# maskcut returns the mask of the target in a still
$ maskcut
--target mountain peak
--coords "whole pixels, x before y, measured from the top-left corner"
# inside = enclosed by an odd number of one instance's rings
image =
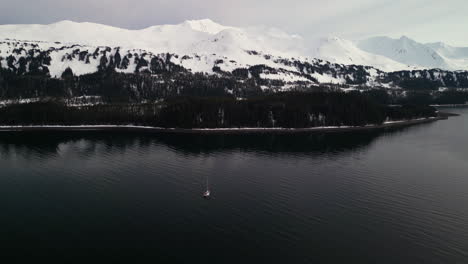
[[[129,49],[144,49],[153,53],[172,53],[181,55],[202,54],[225,58],[230,58],[234,61],[248,65],[272,63],[261,56],[248,56],[246,51],[254,51],[264,54],[287,58],[298,57],[314,57],[344,64],[369,65],[385,70],[398,70],[409,65],[423,68],[468,69],[468,48],[458,48],[445,45],[441,43],[429,44],[422,44],[406,36],[398,38],[380,37],[373,37],[366,40],[354,41],[332,35],[323,38],[305,39],[289,34],[278,29],[265,27],[253,28],[231,27],[222,25],[210,19],[186,20],[180,24],[158,25],[143,29],[134,30],[115,27],[89,22],[77,22],[66,20],[47,25],[0,25],[0,39],[9,39],[39,41],[43,42],[42,46],[55,46],[51,43],[59,42],[69,44],[78,44],[91,47],[101,46],[118,47]],[[208,70],[212,70],[211,60],[207,60],[204,65]]]
[[[437,68],[450,69],[455,67],[450,66],[450,62],[445,59],[429,46],[418,42],[406,36],[402,36],[398,39],[388,38],[372,38],[365,40],[359,42],[359,48],[367,52],[380,55],[404,64],[424,68]]]
[[[415,43],[417,42],[405,35],[402,35],[404,36],[401,36],[399,40],[405,43]]]
[[[199,20],[188,20],[182,23],[182,25],[189,27],[194,30],[211,34],[216,34],[226,29],[228,29],[231,27],[227,27],[213,21],[214,20],[208,19],[201,19]]]
[[[214,24],[219,25],[219,24],[208,18],[203,19],[187,20],[184,22],[191,24]]]

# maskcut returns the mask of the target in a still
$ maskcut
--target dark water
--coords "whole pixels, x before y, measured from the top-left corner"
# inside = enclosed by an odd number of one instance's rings
[[[468,110],[458,109],[463,115],[449,120],[388,132],[366,132],[329,135],[219,136],[127,134],[103,132],[85,133],[0,133],[0,229],[1,255],[106,256],[108,260],[128,257],[189,263],[228,263],[448,263],[468,263]],[[213,198],[209,200],[202,199],[206,177],[209,177]]]

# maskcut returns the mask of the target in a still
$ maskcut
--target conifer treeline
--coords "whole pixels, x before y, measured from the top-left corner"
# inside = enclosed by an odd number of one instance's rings
[[[209,75],[201,73],[173,72],[162,73],[158,75],[144,74],[132,74],[118,73],[112,70],[106,70],[80,76],[73,76],[72,70],[66,70],[61,79],[38,75],[20,75],[0,68],[0,100],[24,98],[51,97],[57,97],[68,98],[84,96],[99,96],[109,103],[152,101],[175,96],[231,96],[244,97],[263,94],[259,84],[255,79],[242,80],[240,77]]]
[[[416,91],[403,91],[397,90],[389,92],[388,90],[378,89],[374,89],[362,92],[362,94],[377,102],[381,104],[390,105],[406,105],[410,104],[415,105],[430,105],[457,104],[464,104],[468,103],[468,91],[457,90],[437,91],[430,91],[426,90]]]
[[[227,128],[250,127],[269,127],[300,128],[324,126],[362,126],[372,124],[380,124],[387,120],[399,120],[435,116],[435,109],[427,106],[414,106],[390,107],[379,104],[365,95],[358,93],[324,92],[314,93],[284,93],[255,97],[244,100],[237,100],[231,97],[200,97],[188,96],[171,98],[161,103],[133,104],[111,104],[75,107],[70,107],[59,101],[53,101],[11,105],[0,109],[0,125],[101,125],[105,124],[120,125],[139,125],[174,128]]]

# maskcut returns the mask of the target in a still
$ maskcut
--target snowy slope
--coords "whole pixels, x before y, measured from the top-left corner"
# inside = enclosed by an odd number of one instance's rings
[[[356,44],[359,48],[367,52],[380,55],[395,61],[408,65],[424,68],[436,68],[454,70],[453,65],[451,65],[438,53],[430,47],[415,41],[405,36],[398,39],[394,39],[387,37],[375,37],[360,41]]]
[[[229,52],[235,49],[257,50],[266,53],[281,55],[297,55],[302,50],[301,43],[295,45],[297,38],[286,34],[280,35],[267,31],[259,38],[254,30],[245,29],[223,26],[208,19],[203,20],[187,21],[177,25],[170,25],[154,26],[139,30],[128,30],[92,23],[78,23],[70,21],[63,21],[48,25],[6,25],[0,26],[0,39],[31,40],[49,42],[61,42],[65,44],[77,44],[93,46],[102,46],[121,47],[131,49],[143,49],[157,53],[166,52],[184,54],[210,54],[222,52]]]
[[[297,69],[281,60],[298,61],[306,63],[318,63],[316,58],[338,64],[371,66],[387,72],[405,70],[439,68],[450,70],[461,70],[468,69],[468,48],[457,48],[438,43],[432,44],[422,44],[408,38],[392,39],[384,37],[374,38],[356,42],[333,37],[310,41],[296,35],[289,34],[278,29],[261,27],[240,28],[220,25],[208,19],[186,21],[180,24],[154,26],[139,30],[130,30],[92,23],[78,23],[70,21],[63,21],[48,25],[0,25],[0,32],[0,56],[0,63],[3,68],[8,67],[5,57],[12,56],[18,61],[21,56],[26,56],[27,46],[34,45],[38,49],[50,52],[52,63],[48,67],[52,76],[59,76],[67,67],[71,67],[77,75],[95,72],[100,62],[99,56],[92,57],[85,65],[77,60],[67,59],[73,51],[72,45],[80,45],[80,52],[93,53],[97,47],[109,47],[112,51],[104,55],[109,59],[118,49],[123,54],[136,53],[140,55],[148,53],[148,58],[165,53],[179,55],[172,57],[173,62],[193,72],[202,72],[213,73],[213,67],[218,67],[223,71],[230,72],[239,68],[247,68],[257,65],[265,65],[269,67],[286,71],[297,71]],[[329,80],[340,81],[341,77],[321,76],[318,72],[309,73],[317,80]],[[121,71],[130,72],[136,68],[136,63],[132,60],[128,68]],[[15,53],[13,46],[20,47],[22,42],[25,47],[21,54]],[[292,78],[287,74],[282,74],[286,81]],[[265,75],[275,79],[280,78],[276,75]]]
[[[468,58],[468,47],[454,47],[449,45],[442,42],[438,42],[434,43],[427,43],[426,46],[430,47],[436,51],[441,55],[447,58],[454,59],[464,58]]]
[[[358,48],[352,41],[346,40],[336,37],[329,37],[318,40],[313,46],[314,47],[311,52],[312,56],[335,63],[349,65],[363,65],[372,66],[384,71],[395,71],[413,69],[411,66],[397,62],[386,57],[366,52]]]
[[[225,62],[220,66],[222,70],[230,71],[237,68],[264,64],[274,68],[278,67],[277,63],[265,58],[262,54],[285,58],[298,58],[305,53],[304,43],[300,37],[286,33],[276,29],[263,29],[255,28],[245,29],[223,26],[208,19],[203,20],[187,21],[177,25],[170,25],[154,26],[140,30],[129,30],[91,23],[78,23],[70,21],[63,21],[48,25],[6,25],[0,26],[0,40],[41,41],[38,45],[44,50],[54,47],[76,45],[85,46],[90,52],[97,47],[102,46],[113,47],[120,47],[126,50],[143,50],[154,54],[167,53],[177,54],[181,57],[187,55],[191,58],[178,62],[194,72],[206,72],[211,73],[215,62],[221,60]],[[53,75],[60,76],[60,71],[54,68],[62,68],[66,66],[59,58],[66,51],[54,54],[52,69]],[[79,73],[87,73],[93,68],[89,65]],[[4,57],[8,53],[4,51]],[[90,64],[96,66],[95,62]]]
[[[450,64],[453,69],[468,69],[468,47],[454,47],[446,44],[442,42],[438,42],[434,43],[429,43],[425,45],[434,50],[446,60]]]

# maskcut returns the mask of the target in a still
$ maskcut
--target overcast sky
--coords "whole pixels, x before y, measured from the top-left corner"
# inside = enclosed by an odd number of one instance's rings
[[[468,0],[324,0],[0,0],[0,24],[17,24],[32,23],[47,24],[63,20],[71,20],[79,22],[94,22],[131,29],[138,29],[160,24],[176,24],[188,19],[209,18],[221,24],[235,26],[255,26],[260,25],[280,28],[290,33],[296,33],[306,38],[334,35],[345,38],[356,39],[377,35],[386,35],[394,37],[405,35],[422,42],[443,41],[453,45],[468,46]]]

